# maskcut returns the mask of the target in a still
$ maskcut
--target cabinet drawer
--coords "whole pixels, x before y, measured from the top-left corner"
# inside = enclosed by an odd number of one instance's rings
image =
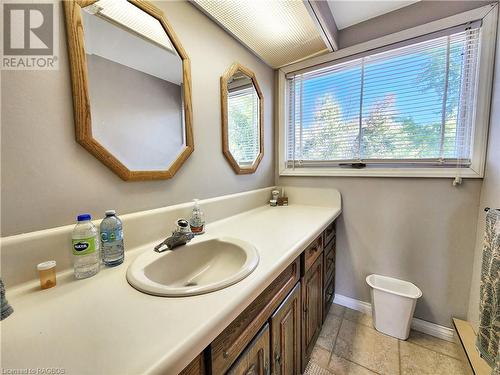
[[[324,252],[324,280],[326,286],[327,281],[329,281],[335,271],[336,248],[336,244],[335,237],[325,248],[323,254]]]
[[[326,285],[324,289],[324,307],[323,320],[326,319],[326,316],[328,313],[333,301],[335,292],[335,274],[333,274],[331,278],[326,283]]]
[[[323,249],[323,235],[318,236],[305,250],[303,254],[303,275],[307,272],[322,253]]]
[[[300,268],[299,257],[294,262],[287,267],[233,322],[214,340],[208,349],[212,374],[224,374],[230,367],[248,344],[253,338],[292,289],[299,280],[300,276]]]
[[[270,335],[269,324],[266,324],[249,345],[228,372],[227,375],[269,375],[270,371]]]
[[[326,245],[335,237],[336,233],[336,226],[335,228],[336,223],[334,220],[330,225],[329,224],[323,233],[324,237],[324,244]]]

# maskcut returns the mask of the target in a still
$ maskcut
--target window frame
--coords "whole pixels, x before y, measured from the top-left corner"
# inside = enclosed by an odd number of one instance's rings
[[[379,38],[324,55],[316,57],[286,66],[278,70],[278,110],[277,114],[278,126],[278,172],[280,176],[353,176],[360,177],[364,176],[381,177],[433,177],[440,178],[447,177],[454,178],[458,175],[464,178],[483,178],[489,122],[491,97],[498,16],[498,4],[491,4],[485,6]],[[409,166],[399,167],[392,165],[360,169],[335,167],[331,166],[325,167],[302,167],[296,168],[287,166],[286,153],[287,131],[288,95],[286,74],[295,72],[323,64],[338,62],[364,54],[376,49],[386,48],[394,44],[411,43],[417,38],[478,20],[482,20],[479,60],[478,85],[476,111],[474,118],[474,133],[472,139],[472,151],[471,166],[464,168],[450,168]]]

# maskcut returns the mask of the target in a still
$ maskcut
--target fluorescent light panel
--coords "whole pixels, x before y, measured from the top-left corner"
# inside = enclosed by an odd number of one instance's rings
[[[302,1],[294,0],[267,1],[263,0],[227,0],[223,1],[209,0],[192,0],[200,9],[220,24],[229,32],[259,56],[269,65],[275,68],[285,65],[328,51],[324,42]]]

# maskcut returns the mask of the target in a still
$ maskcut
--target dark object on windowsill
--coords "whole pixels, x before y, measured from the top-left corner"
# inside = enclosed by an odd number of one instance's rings
[[[13,309],[10,305],[5,297],[5,288],[2,280],[0,278],[0,305],[1,309],[0,320],[3,320],[13,313]]]
[[[277,200],[277,205],[280,206],[288,206],[288,197],[279,197]]]
[[[338,165],[342,168],[348,168],[361,169],[366,167],[366,164],[364,163],[341,163]]]

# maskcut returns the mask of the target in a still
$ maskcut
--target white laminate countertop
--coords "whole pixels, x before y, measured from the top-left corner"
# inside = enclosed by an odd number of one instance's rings
[[[37,280],[6,291],[7,297],[15,312],[1,323],[1,366],[5,374],[9,369],[54,369],[54,374],[135,374],[150,373],[177,374],[193,359],[279,275],[328,224],[340,214],[341,207],[321,207],[293,204],[287,207],[261,207],[209,224],[206,229],[211,235],[227,235],[251,242],[259,252],[260,262],[255,271],[239,283],[218,291],[198,296],[176,298],[158,297],[144,294],[131,287],[126,280],[126,269],[135,257],[145,251],[153,251],[153,242],[126,252],[126,262],[115,268],[102,268],[96,276],[83,280],[75,280],[71,271],[59,274],[56,287],[41,292]]]

